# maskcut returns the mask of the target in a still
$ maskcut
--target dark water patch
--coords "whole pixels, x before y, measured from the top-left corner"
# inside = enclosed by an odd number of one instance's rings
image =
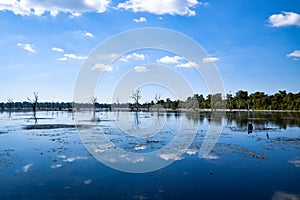
[[[252,130],[255,132],[273,131],[280,131],[280,128],[267,127],[261,126],[257,126]],[[248,132],[248,128],[246,127],[242,128],[244,127],[232,126],[228,126],[229,129],[233,132]]]
[[[35,125],[29,125],[25,126],[24,130],[25,129],[27,130],[42,129],[54,129],[69,128],[76,128],[76,126],[71,124],[39,124]]]
[[[11,158],[9,158],[13,155],[11,154],[16,150],[12,149],[4,149],[6,150],[1,150],[0,153],[0,171],[2,171],[3,166],[7,167],[11,167],[9,166],[13,165],[13,162]]]

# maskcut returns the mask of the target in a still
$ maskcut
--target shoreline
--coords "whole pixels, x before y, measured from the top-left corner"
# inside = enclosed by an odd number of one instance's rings
[[[172,112],[176,113],[180,112],[185,113],[211,113],[216,112],[216,113],[220,112],[233,113],[243,113],[247,112],[252,113],[258,112],[273,113],[271,112],[280,113],[300,113],[300,110],[256,110],[250,109],[252,110],[242,109],[218,109],[214,110],[210,109],[196,109],[198,110],[180,109],[175,110],[167,109],[162,109],[162,108],[158,110],[154,109],[147,110],[146,108],[140,108],[138,112],[149,112],[153,113],[154,112]],[[47,109],[37,109],[37,112],[45,112],[43,111],[49,112],[53,111],[52,112],[56,111],[61,112],[70,112],[93,111],[92,109],[81,109],[76,111],[76,110],[69,108],[67,109],[53,109],[55,110]],[[133,111],[129,108],[112,108],[111,110],[102,108],[98,108],[94,111],[98,112],[135,112],[137,111]],[[5,110],[0,111],[0,113],[7,113],[12,112],[10,113],[27,112],[33,112],[32,109],[13,109],[10,111],[7,109],[3,109]]]

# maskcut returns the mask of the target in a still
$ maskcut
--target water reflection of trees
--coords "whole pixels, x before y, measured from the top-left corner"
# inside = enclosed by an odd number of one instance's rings
[[[134,112],[134,121],[133,125],[135,128],[139,128],[140,124],[139,116],[139,112],[135,111],[137,112]]]
[[[196,125],[196,123],[200,123],[202,124],[204,120],[204,119],[208,117],[207,114],[203,113],[194,113],[190,112],[192,113],[186,113],[186,117],[187,119],[193,121]]]
[[[292,112],[231,112],[226,114],[227,124],[233,124],[235,123],[237,127],[242,129],[247,128],[249,122],[251,122],[256,128],[254,129],[264,129],[268,126],[272,125],[276,126],[281,129],[286,129],[288,125],[289,126],[296,126],[300,127],[300,113]]]
[[[254,129],[259,130],[264,130],[271,126],[275,126],[276,128],[285,129],[289,126],[290,127],[300,127],[300,113],[294,112],[227,112],[226,114],[222,113],[218,114],[215,113],[213,114],[209,112],[197,113],[190,112],[192,113],[185,113],[186,118],[193,121],[195,123],[203,123],[206,119],[210,123],[212,122],[220,124],[222,123],[222,118],[225,118],[226,124],[230,126],[234,126],[239,129],[247,129],[249,124],[249,123],[253,123]],[[175,117],[181,115],[175,112]]]

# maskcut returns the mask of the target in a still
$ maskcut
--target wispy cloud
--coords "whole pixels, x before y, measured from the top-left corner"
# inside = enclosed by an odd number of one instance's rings
[[[32,15],[41,16],[46,13],[48,13],[53,16],[56,16],[59,12],[69,13],[73,16],[77,16],[82,13],[89,12],[96,12],[100,13],[105,12],[108,8],[111,0],[72,0],[72,4],[70,1],[51,1],[29,0],[5,0],[0,2],[0,11],[10,11],[17,15],[21,15],[25,16]]]
[[[298,60],[300,57],[300,50],[296,50],[292,52],[288,54],[287,53],[287,57],[290,57],[296,59],[294,60]]]
[[[157,60],[158,63],[169,64],[176,64],[176,67],[187,68],[199,67],[197,63],[192,61],[184,62],[182,61],[186,60],[182,57],[180,56],[167,56],[163,57]]]
[[[291,26],[300,26],[300,14],[299,14],[292,12],[283,12],[279,14],[274,14],[269,17],[269,24],[274,27],[278,27]]]
[[[137,19],[133,19],[134,22],[138,23],[147,22],[147,19],[145,17],[141,17]]]
[[[202,62],[205,63],[215,62],[219,60],[220,60],[220,58],[214,57],[206,57],[202,59]]]
[[[146,56],[143,54],[133,53],[128,55],[127,55],[121,58],[120,60],[126,62],[130,60],[130,59],[139,60],[145,60]]]
[[[198,67],[199,66],[196,62],[190,61],[189,62],[177,64],[176,66],[178,67],[185,68],[189,68]]]
[[[146,72],[150,70],[145,66],[135,66],[134,69],[136,72]]]
[[[64,57],[58,59],[61,60],[76,59],[80,60],[88,58],[85,56],[80,56],[73,54],[64,54]]]
[[[64,50],[60,48],[56,47],[54,47],[50,50],[58,52],[64,52]]]
[[[62,57],[57,59],[60,61],[65,61],[69,59],[66,57]]]
[[[126,2],[120,3],[118,4],[117,8],[122,9],[129,10],[135,12],[146,12],[159,15],[169,14],[172,15],[181,15],[192,16],[196,15],[195,8],[196,6],[201,5],[207,5],[207,3],[203,3],[198,1],[199,0],[174,0],[170,1],[156,0],[147,1],[143,0],[127,0]]]
[[[95,37],[93,33],[85,31],[78,31],[79,34],[85,37],[94,38]]]
[[[102,63],[96,63],[92,68],[92,70],[107,71],[112,71],[113,69],[114,68],[110,65],[106,65]]]
[[[72,19],[80,17],[82,14],[78,12],[73,12],[75,13],[71,13],[69,16],[70,19]]]
[[[182,60],[185,58],[178,56],[169,57],[171,56],[166,56],[164,57],[163,57],[157,60],[158,63],[171,64],[177,64]]]
[[[34,45],[26,43],[18,43],[17,46],[27,51],[32,53],[36,53],[36,50],[34,49]]]

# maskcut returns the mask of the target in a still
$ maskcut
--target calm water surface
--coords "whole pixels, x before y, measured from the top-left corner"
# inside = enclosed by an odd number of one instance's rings
[[[81,123],[90,133],[89,140],[82,139],[74,125],[72,112],[37,112],[37,122],[32,117],[31,112],[22,112],[10,113],[2,112],[0,118],[0,199],[149,199],[300,199],[300,113],[232,113],[225,116],[213,116],[209,114],[167,113],[157,113],[97,112],[97,122],[82,121]],[[181,150],[178,142],[178,147],[182,155],[164,153],[156,154],[163,160],[174,162],[164,168],[146,173],[127,173],[111,168],[99,161],[93,156],[93,152],[109,152],[109,148],[96,148],[87,150],[86,145],[98,136],[95,131],[100,131],[118,148],[128,152],[141,153],[155,152],[171,142],[180,127],[180,123],[188,124],[191,130],[185,129],[184,131],[193,131],[196,125],[196,134],[189,147]],[[199,156],[199,151],[206,135],[209,126],[217,126],[221,124],[225,126],[213,149],[204,157]],[[131,160],[132,164],[147,162],[147,158]],[[253,125],[253,132],[248,134],[248,124],[250,120]],[[110,157],[108,162],[119,163],[118,157]],[[140,137],[135,137],[138,132]]]

